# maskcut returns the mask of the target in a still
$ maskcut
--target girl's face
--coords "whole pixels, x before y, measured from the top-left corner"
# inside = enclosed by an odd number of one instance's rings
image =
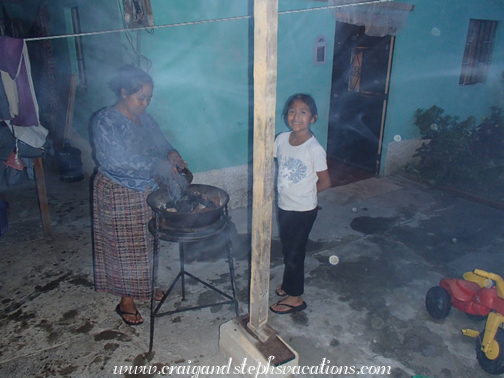
[[[295,99],[291,104],[287,112],[287,120],[290,127],[295,132],[309,131],[310,125],[316,121],[318,115],[312,115],[309,107],[303,100]]]
[[[151,84],[146,84],[138,91],[128,96],[122,88],[122,96],[121,101],[124,107],[129,114],[134,117],[140,117],[144,113],[146,109],[149,105],[153,95],[153,88]]]

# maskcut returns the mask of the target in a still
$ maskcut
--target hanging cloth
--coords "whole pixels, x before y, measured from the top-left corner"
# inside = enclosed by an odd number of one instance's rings
[[[3,59],[0,59],[0,70],[8,73],[11,79],[15,81],[17,90],[18,102],[18,108],[19,114],[11,119],[11,124],[18,126],[39,126],[38,108],[31,75],[31,70],[26,43],[23,39],[19,39],[3,36],[0,39],[0,55]]]
[[[398,3],[392,1],[386,2],[362,5],[358,5],[363,0],[329,0],[329,5],[333,6],[335,5],[356,4],[339,8],[334,8],[332,12],[337,21],[341,22],[365,27],[365,34],[371,36],[383,37],[387,35],[397,35],[406,25],[409,12],[414,9],[414,4]]]
[[[27,144],[32,147],[39,148],[43,147],[46,141],[49,131],[41,125],[34,127],[20,127],[12,124],[8,121],[5,122],[15,138]]]
[[[35,88],[43,88],[43,97],[39,94],[38,101],[42,113],[46,113],[49,118],[53,120],[52,124],[57,124],[56,116],[60,113],[61,104],[56,76],[55,60],[52,48],[51,41],[47,39],[45,39],[28,44],[32,66],[38,67],[38,72],[33,71],[35,84]],[[40,3],[35,20],[29,32],[29,36],[40,37],[45,37],[49,36],[49,5]]]
[[[0,80],[0,120],[7,120],[12,118],[10,108],[10,103],[5,90],[4,85],[2,80]]]
[[[13,118],[19,114],[19,108],[18,106],[19,102],[16,83],[15,81],[11,79],[10,75],[6,72],[0,70],[0,74],[3,88],[6,95],[7,100],[8,104],[9,112],[2,120],[9,120]]]

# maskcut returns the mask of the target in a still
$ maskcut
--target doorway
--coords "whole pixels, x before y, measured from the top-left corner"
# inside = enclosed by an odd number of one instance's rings
[[[390,36],[380,37],[372,37],[364,34],[364,27],[337,22],[336,26],[334,50],[327,149],[328,160],[341,169],[345,168],[355,177],[369,177],[378,174],[387,102],[387,98],[394,37]]]

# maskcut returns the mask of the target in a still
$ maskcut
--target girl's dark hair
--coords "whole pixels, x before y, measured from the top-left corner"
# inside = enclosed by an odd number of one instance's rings
[[[109,89],[115,93],[118,99],[121,95],[121,91],[123,88],[128,96],[129,96],[137,92],[146,84],[151,84],[153,87],[153,81],[151,76],[143,70],[132,65],[126,65],[121,67],[118,72],[112,79],[109,83]]]
[[[295,94],[291,96],[290,96],[288,100],[286,101],[282,114],[285,123],[288,128],[289,126],[287,119],[288,111],[292,103],[296,100],[300,100],[304,102],[309,108],[312,115],[312,117],[318,116],[318,113],[316,105],[314,100],[311,95],[305,94]]]

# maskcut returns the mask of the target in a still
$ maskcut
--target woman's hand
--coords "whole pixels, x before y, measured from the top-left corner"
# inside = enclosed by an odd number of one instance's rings
[[[167,158],[170,163],[174,165],[178,171],[183,170],[181,169],[187,168],[187,161],[183,160],[179,153],[175,150],[172,150],[168,152]]]

